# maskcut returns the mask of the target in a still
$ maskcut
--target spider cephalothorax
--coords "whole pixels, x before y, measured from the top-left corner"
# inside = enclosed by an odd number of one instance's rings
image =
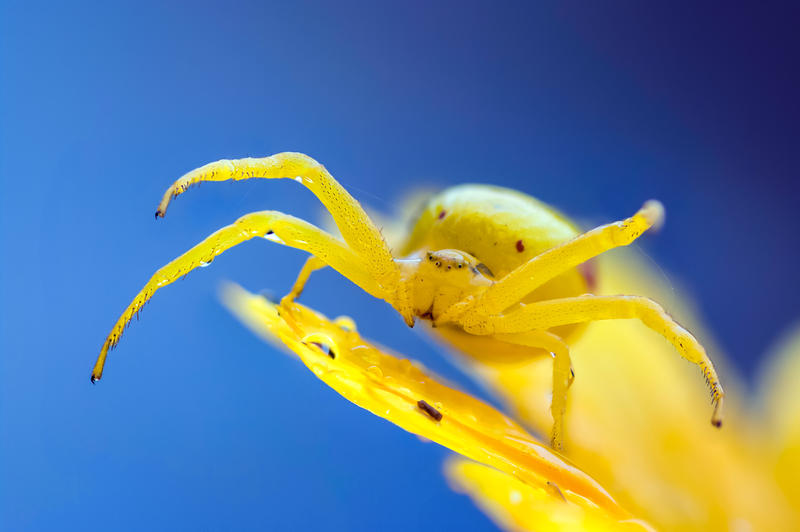
[[[712,423],[719,426],[724,393],[712,364],[701,344],[652,300],[638,296],[591,294],[590,282],[578,268],[588,260],[612,248],[627,245],[664,218],[661,203],[649,201],[632,217],[582,233],[568,220],[552,208],[520,192],[483,185],[464,185],[451,188],[431,198],[395,257],[380,232],[358,202],[317,161],[300,153],[281,153],[269,157],[217,161],[187,173],[167,190],[155,214],[163,218],[170,200],[198,182],[266,178],[292,178],[310,189],[327,208],[341,233],[342,240],[305,221],[277,211],[252,212],[214,234],[156,272],[123,313],[105,341],[92,374],[92,381],[100,379],[108,350],[117,343],[125,327],[155,291],[214,259],[220,253],[246,240],[259,236],[311,253],[285,303],[299,296],[311,272],[328,265],[372,295],[390,303],[411,327],[416,317],[431,320],[448,340],[468,354],[511,346],[526,350],[531,357],[553,354],[552,446],[561,448],[567,391],[571,381],[568,340],[581,330],[576,325],[598,320],[636,318],[672,343],[680,355],[700,368],[708,384],[714,406]]]
[[[401,271],[401,280],[407,284],[414,316],[434,321],[455,303],[480,293],[492,284],[491,274],[485,266],[468,253],[451,249],[426,252],[424,258],[413,258],[397,261]]]

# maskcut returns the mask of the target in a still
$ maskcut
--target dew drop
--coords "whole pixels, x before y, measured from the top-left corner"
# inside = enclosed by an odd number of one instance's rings
[[[334,320],[334,324],[338,326],[341,329],[348,332],[356,331],[356,325],[354,321],[350,318],[346,316],[340,316]]]
[[[205,262],[207,261],[202,261],[199,263],[199,267],[204,268],[208,267],[211,263],[211,261]]]
[[[265,235],[262,237],[270,241],[281,244],[285,244],[284,240],[282,239],[274,233],[269,233]]]

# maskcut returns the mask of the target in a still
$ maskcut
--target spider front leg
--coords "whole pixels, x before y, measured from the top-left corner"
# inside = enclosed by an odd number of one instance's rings
[[[441,317],[442,322],[457,321],[459,315],[471,312],[488,315],[500,313],[555,277],[611,249],[630,244],[649,228],[659,226],[663,223],[664,213],[663,205],[654,199],[644,204],[640,210],[631,217],[624,220],[598,227],[539,254],[498,280],[478,297],[463,301],[453,306]]]
[[[390,250],[377,226],[371,220],[358,201],[352,197],[320,163],[303,153],[285,152],[266,157],[215,161],[188,172],[167,189],[156,211],[156,217],[163,217],[171,200],[184,192],[192,185],[207,181],[243,180],[256,178],[269,179],[293,179],[308,188],[323,204],[329,212],[349,247],[360,257],[365,269],[386,289],[396,290],[402,287],[399,282],[399,271]],[[402,291],[397,295],[398,309],[407,321],[414,322],[409,310],[405,308],[405,295]]]
[[[501,341],[545,350],[553,355],[553,365],[552,396],[550,409],[553,420],[550,443],[553,448],[560,451],[564,449],[565,431],[565,420],[568,390],[574,378],[568,346],[561,338],[554,334],[546,331],[531,331],[522,333],[496,334],[492,337]]]
[[[701,370],[709,388],[714,409],[711,421],[714,426],[721,426],[724,391],[712,363],[703,347],[693,336],[670,317],[660,305],[645,297],[620,295],[614,296],[602,296],[586,295],[519,305],[519,308],[503,315],[489,315],[472,312],[462,316],[459,323],[468,333],[477,334],[519,333],[535,330],[546,330],[558,326],[592,321],[614,319],[638,319],[645,325],[662,336],[672,344],[683,358],[697,365]]]
[[[264,237],[275,242],[306,251],[317,257],[319,261],[330,266],[372,295],[382,299],[388,299],[392,297],[362,265],[362,261],[346,244],[311,224],[289,215],[274,211],[263,211],[249,214],[240,218],[233,224],[217,231],[182,255],[158,270],[124,311],[105,340],[91,377],[93,382],[101,378],[108,351],[118,343],[126,326],[156,291],[184,276],[194,269],[208,264],[224,251],[255,237]]]

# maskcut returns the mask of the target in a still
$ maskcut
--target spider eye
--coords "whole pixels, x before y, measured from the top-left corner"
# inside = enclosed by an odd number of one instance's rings
[[[460,270],[463,266],[462,264],[458,264],[457,266]]]

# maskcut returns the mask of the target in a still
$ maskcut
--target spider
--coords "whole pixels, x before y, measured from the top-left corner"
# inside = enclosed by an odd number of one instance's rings
[[[636,318],[670,342],[682,357],[700,367],[710,391],[713,408],[712,425],[720,427],[724,392],[712,363],[701,344],[652,300],[636,295],[593,295],[587,261],[611,248],[628,245],[648,229],[663,222],[663,206],[653,199],[628,218],[581,233],[566,217],[530,196],[508,189],[484,185],[461,185],[450,188],[430,198],[395,257],[379,230],[362,207],[319,162],[304,154],[287,152],[268,157],[216,161],[185,174],[166,191],[154,215],[163,217],[171,200],[186,191],[189,186],[206,181],[291,178],[308,188],[330,212],[343,240],[303,220],[277,211],[262,211],[244,215],[233,224],[219,230],[156,272],[120,316],[104,343],[91,376],[92,383],[101,378],[108,351],[117,344],[127,324],[156,291],[199,267],[207,264],[224,251],[256,236],[311,253],[290,292],[283,300],[284,306],[300,295],[311,273],[328,265],[373,296],[387,301],[411,328],[417,318],[429,321],[439,335],[468,355],[479,358],[553,356],[553,377],[551,446],[562,450],[567,393],[573,379],[568,344],[580,334],[583,324],[596,320]]]

